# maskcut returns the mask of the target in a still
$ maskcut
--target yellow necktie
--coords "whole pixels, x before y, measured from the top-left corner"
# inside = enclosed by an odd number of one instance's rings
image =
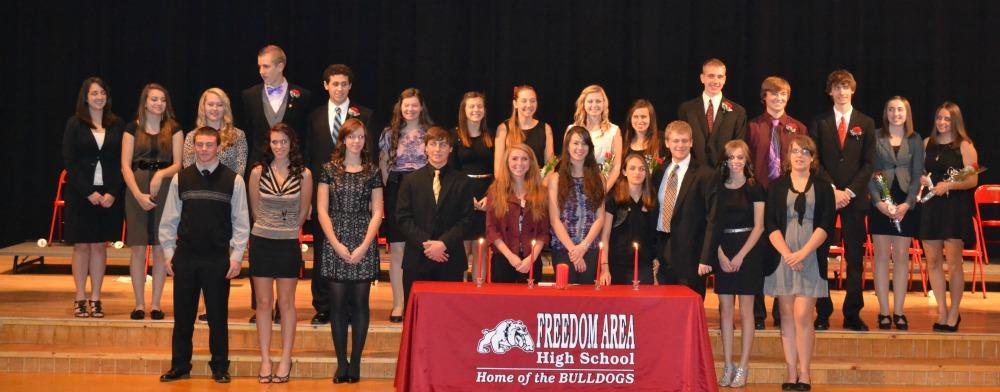
[[[434,176],[432,188],[433,190],[435,202],[436,203],[438,202],[441,189],[440,174],[440,170],[435,169],[434,172]]]

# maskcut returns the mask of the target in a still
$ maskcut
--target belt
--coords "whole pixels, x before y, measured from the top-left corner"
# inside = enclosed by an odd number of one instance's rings
[[[155,171],[170,166],[170,162],[160,161],[138,161],[133,164],[133,169],[137,168],[141,170],[148,170]]]
[[[468,174],[466,175],[470,178],[477,179],[483,179],[492,177],[492,174]]]
[[[723,232],[725,234],[731,234],[747,232],[753,230],[753,227],[746,227],[742,228],[724,229]]]

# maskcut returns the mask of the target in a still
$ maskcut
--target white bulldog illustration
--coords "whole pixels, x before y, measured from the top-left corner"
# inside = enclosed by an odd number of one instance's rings
[[[485,335],[478,343],[477,352],[485,354],[491,351],[498,354],[504,354],[514,348],[519,348],[524,352],[534,352],[534,343],[526,326],[522,321],[518,320],[507,319],[502,321],[493,329],[485,329],[481,332]]]

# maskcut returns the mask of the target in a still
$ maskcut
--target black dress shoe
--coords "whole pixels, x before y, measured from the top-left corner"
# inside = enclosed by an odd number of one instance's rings
[[[845,329],[849,329],[855,331],[869,331],[869,327],[858,317],[851,317],[853,318],[848,318],[844,320],[843,326]]]
[[[257,323],[256,322],[256,314],[252,315],[248,321],[248,323],[253,324]]]
[[[829,319],[816,319],[814,323],[814,329],[818,331],[822,331],[829,330],[830,326]]]
[[[888,315],[883,315],[879,314],[877,317],[877,325],[880,330],[890,330],[892,327],[892,318]]]
[[[794,389],[792,390],[799,391],[811,391],[811,384],[807,383],[796,383]]]
[[[763,330],[766,328],[766,324],[764,320],[755,320],[755,330]]]
[[[311,320],[310,323],[313,325],[321,325],[329,323],[329,314],[325,312],[317,312]]]
[[[787,383],[787,382],[781,384],[781,389],[784,391],[794,391],[798,383]]]
[[[145,318],[145,314],[144,310],[136,309],[132,311],[130,315],[130,319],[135,320],[141,320]]]
[[[393,323],[402,323],[403,319],[403,316],[394,316],[390,315],[389,320]]]
[[[230,383],[231,379],[230,375],[228,370],[221,370],[219,371],[213,371],[212,376],[213,380],[218,383]]]
[[[893,324],[897,330],[908,330],[908,321],[904,315],[899,315],[893,314]]]
[[[184,379],[190,379],[190,371],[182,372],[175,368],[170,368],[166,373],[162,374],[159,378],[160,382],[170,382],[179,380]]]
[[[333,379],[333,383],[338,384],[344,383],[348,382],[348,367],[344,366],[342,367],[338,366],[338,368]]]
[[[165,317],[165,313],[158,309],[154,309],[150,311],[150,318],[154,320],[163,320]]]

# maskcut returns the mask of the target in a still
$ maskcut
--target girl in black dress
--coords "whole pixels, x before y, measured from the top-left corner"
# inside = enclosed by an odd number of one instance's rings
[[[485,97],[482,93],[472,91],[463,95],[458,112],[458,124],[455,129],[456,136],[449,162],[454,165],[455,169],[467,175],[472,183],[473,193],[473,221],[464,234],[466,252],[469,256],[470,262],[474,260],[474,253],[473,241],[484,236],[485,230],[485,224],[486,192],[493,180],[493,169],[494,159],[493,155],[494,139],[491,131],[485,126],[486,122]],[[473,262],[472,267],[473,276],[478,276],[477,264]]]
[[[121,142],[123,121],[112,113],[110,91],[106,83],[100,78],[92,77],[84,81],[79,92],[75,113],[67,122],[63,140],[63,157],[67,173],[63,196],[65,203],[65,217],[64,242],[74,244],[72,268],[76,291],[74,313],[76,317],[104,317],[100,296],[107,258],[106,242],[118,239],[121,231],[122,211],[120,198],[123,183],[120,167]],[[85,295],[86,282],[89,275],[91,283],[91,293],[89,307]]]
[[[964,277],[962,253],[963,245],[975,242],[972,219],[974,206],[972,190],[978,182],[978,175],[974,174],[958,182],[946,182],[947,172],[952,169],[959,170],[970,167],[977,167],[978,157],[976,150],[966,131],[960,109],[955,103],[946,102],[937,109],[933,131],[925,141],[925,169],[929,175],[921,177],[921,185],[927,187],[933,182],[933,197],[921,207],[921,224],[920,235],[927,259],[930,281],[938,306],[938,321],[932,326],[935,332],[957,332],[960,321],[959,307],[964,289]],[[950,276],[946,287],[942,259],[947,262]],[[951,306],[947,306],[945,290],[950,290]]]
[[[725,362],[723,375],[720,381],[721,386],[742,387],[747,383],[749,357],[754,336],[754,321],[753,308],[754,296],[762,290],[763,278],[760,246],[764,242],[760,240],[764,230],[764,218],[766,194],[762,186],[756,182],[750,166],[751,158],[748,145],[742,139],[726,142],[719,166],[721,181],[717,196],[717,215],[720,219],[716,226],[721,230],[718,252],[718,267],[715,280],[715,291],[719,298],[723,349]],[[737,367],[731,361],[733,349],[735,296],[739,296],[742,342],[741,357]]]
[[[655,236],[658,213],[657,201],[650,184],[650,172],[643,155],[633,152],[625,156],[622,174],[605,201],[605,224],[602,230],[602,240],[605,244],[602,265],[601,284],[633,284],[635,272],[635,252],[638,252],[638,283],[653,284],[652,262],[655,252]]]
[[[669,158],[661,135],[658,129],[658,124],[655,109],[651,103],[644,99],[638,99],[631,106],[626,117],[624,133],[624,145],[628,148],[627,152],[640,153],[648,162]]]
[[[503,170],[506,164],[502,159],[508,146],[523,143],[532,148],[540,166],[544,167],[547,162],[554,157],[554,149],[552,129],[549,124],[542,122],[535,118],[538,107],[538,101],[535,89],[528,85],[515,86],[513,90],[512,111],[510,118],[496,128],[496,146],[494,164],[494,171]]]

